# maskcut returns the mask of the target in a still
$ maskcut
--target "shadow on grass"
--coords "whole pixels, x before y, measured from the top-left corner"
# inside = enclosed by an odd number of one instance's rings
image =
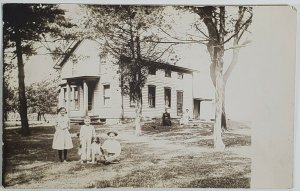
[[[84,182],[78,183],[79,187],[84,186],[88,188],[125,187],[194,187],[213,188],[217,187],[222,188],[247,188],[251,185],[249,177],[251,159],[234,156],[229,152],[204,152],[197,155],[182,153],[175,154],[176,158],[172,153],[165,152],[172,155],[161,156],[162,152],[155,147],[149,147],[149,142],[140,143],[122,142],[122,159],[120,164],[110,165],[82,165],[75,162],[62,165],[54,162],[58,160],[58,152],[52,149],[52,140],[54,133],[54,127],[36,127],[32,129],[32,136],[28,137],[21,137],[18,130],[4,130],[4,186],[25,185],[35,181],[48,181],[44,179],[50,176],[54,179],[64,178],[65,172]],[[181,128],[175,125],[171,127],[158,126],[154,128],[150,124],[144,125],[143,130],[146,135],[153,135],[154,138],[168,140],[171,144],[177,141],[181,144],[191,144],[194,146],[213,147],[212,132],[212,125],[208,124],[195,128],[185,127]],[[223,138],[224,142],[227,147],[242,146],[249,146],[251,143],[251,137],[246,135],[231,133],[223,133]],[[109,173],[113,177],[108,180],[106,174],[105,177],[89,184],[89,180],[85,180],[84,176],[88,173],[96,173]],[[77,137],[73,138],[74,148],[70,150],[68,155],[70,160],[74,161],[78,161],[77,149],[79,145],[79,141]],[[76,134],[79,130],[80,126],[72,126],[70,133]],[[45,170],[57,169],[53,174]],[[97,131],[102,131],[100,127]],[[238,176],[237,172],[242,172]],[[192,142],[185,141],[190,139]]]
[[[34,166],[36,163],[45,162],[45,163],[54,162],[58,162],[58,152],[52,149],[52,144],[55,128],[53,127],[35,127],[31,129],[31,136],[25,137],[21,136],[20,129],[14,129],[4,130],[3,139],[4,143],[3,150],[3,182],[4,186],[7,186],[15,184],[21,184],[26,183],[32,180],[38,180],[43,178],[42,173],[45,168],[47,168],[47,165]],[[79,145],[79,141],[73,138],[73,142],[74,148],[68,151],[68,156],[69,160],[78,160],[77,149]],[[73,128],[69,133],[75,133],[79,130],[77,128]],[[11,178],[8,176],[14,174]],[[38,172],[40,173],[33,173]]]
[[[250,188],[250,178],[229,177],[212,177],[214,178],[199,179],[195,180],[184,186],[184,187],[193,188]]]

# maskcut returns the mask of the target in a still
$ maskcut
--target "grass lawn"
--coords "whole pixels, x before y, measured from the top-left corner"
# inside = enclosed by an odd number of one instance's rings
[[[156,122],[143,124],[143,135],[135,138],[133,124],[126,124],[109,126],[107,125],[95,126],[98,133],[104,142],[106,138],[106,132],[113,127],[119,132],[118,138],[122,145],[122,155],[120,164],[104,165],[80,164],[77,152],[79,141],[75,134],[80,131],[78,125],[73,125],[71,131],[74,147],[69,152],[70,162],[64,163],[58,162],[58,152],[52,149],[52,140],[54,132],[54,127],[32,127],[32,137],[22,137],[18,134],[19,129],[4,130],[4,164],[3,183],[6,188],[94,188],[117,187],[148,187],[163,188],[167,187],[184,188],[196,187],[209,188],[250,188],[251,161],[250,154],[251,139],[249,126],[245,124],[229,121],[229,131],[223,134],[223,138],[226,148],[224,152],[217,152],[213,151],[212,124],[204,123],[183,127],[174,124],[172,128],[159,126]]]

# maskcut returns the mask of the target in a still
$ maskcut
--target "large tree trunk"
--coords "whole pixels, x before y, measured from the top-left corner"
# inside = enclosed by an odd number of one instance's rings
[[[230,75],[237,64],[238,60],[239,50],[241,49],[237,48],[238,44],[238,37],[235,37],[234,40],[233,44],[233,48],[232,59],[230,64],[223,76],[224,84],[224,94],[225,92],[225,88]],[[223,129],[228,130],[227,125],[227,121],[225,109],[225,99],[224,97],[223,108],[222,121],[222,125]]]
[[[223,107],[225,95],[224,93],[225,91],[225,86],[223,75],[223,65],[224,49],[224,45],[225,23],[225,7],[220,7],[220,19],[219,24],[220,26],[218,38],[218,43],[214,44],[213,49],[212,63],[214,63],[215,75],[215,101],[216,107],[215,114],[214,133],[213,138],[214,136],[214,147],[216,151],[223,151],[225,148],[225,146],[222,139],[222,121]]]
[[[25,92],[25,84],[24,80],[25,78],[24,69],[24,65],[22,55],[21,38],[18,30],[17,28],[15,36],[16,48],[17,61],[18,69],[18,78],[19,88],[18,86],[19,93],[18,91],[19,97],[19,112],[21,119],[21,126],[22,124],[21,132],[23,136],[28,136],[30,135],[30,131],[28,122],[27,111],[27,102]]]
[[[225,92],[226,80],[224,77],[224,99],[222,109],[221,126],[224,130],[228,130],[227,127],[227,121],[225,109]],[[216,90],[216,73],[215,75],[216,69],[216,63],[212,63],[210,67],[210,76],[212,81],[215,88]]]
[[[225,146],[222,139],[222,125],[221,127],[223,105],[224,99],[224,85],[223,80],[221,63],[222,58],[221,58],[218,53],[218,59],[216,67],[216,83],[215,100],[215,104],[216,108],[215,113],[214,134],[213,136],[214,140],[214,148],[218,151],[223,151],[225,148]]]
[[[141,134],[141,115],[142,117],[141,113],[142,109],[141,100],[139,99],[137,100],[136,101],[136,106],[135,110],[136,114],[135,123],[135,134],[136,136],[140,136]]]
[[[223,82],[223,98],[222,109],[222,113],[221,124],[222,130],[228,130],[227,125],[227,121],[225,107],[225,95],[226,85],[224,81]]]
[[[228,130],[227,125],[227,121],[225,107],[225,97],[223,101],[222,112],[222,116],[221,123],[222,129],[227,131]],[[225,88],[224,91],[225,93]]]

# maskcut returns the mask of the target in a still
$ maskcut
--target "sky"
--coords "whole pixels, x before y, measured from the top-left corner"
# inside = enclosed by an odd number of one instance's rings
[[[249,88],[255,88],[253,79],[257,71],[253,68],[253,56],[262,53],[257,51],[257,45],[261,37],[267,35],[265,31],[272,30],[276,26],[267,26],[271,23],[265,23],[265,18],[266,11],[261,12],[261,7],[256,7],[254,10],[254,15],[253,22],[250,28],[251,33],[245,34],[246,38],[252,40],[252,43],[248,46],[241,49],[237,66],[233,71],[226,86],[226,107],[228,118],[248,121],[250,120],[249,115],[252,111],[252,98],[253,90]],[[210,63],[209,56],[205,45],[193,44],[188,45],[181,45],[176,47],[177,53],[181,59],[178,63],[178,65],[195,69],[201,71],[201,74],[206,75],[207,82],[207,87],[203,87],[202,89],[212,89],[212,84],[209,75],[209,67]],[[25,64],[25,81],[27,85],[38,81],[56,78],[57,73],[53,68],[55,61],[48,55],[40,55],[36,56],[32,56]],[[175,30],[180,34],[189,29],[191,22],[197,17],[193,14],[184,14],[176,15],[172,7],[168,8],[169,13],[173,15],[171,19],[173,20]],[[78,23],[85,14],[77,4],[62,4],[60,8],[67,9],[66,16]],[[270,37],[269,42],[265,42],[268,46],[264,53],[263,58],[270,52],[271,54],[273,49],[278,48],[278,44]],[[227,68],[231,60],[231,51],[226,51],[224,59],[224,68]],[[279,17],[272,9],[266,9],[270,14],[274,14],[274,18]],[[280,38],[284,39],[284,32],[282,31]],[[273,62],[277,63],[281,59],[273,59]],[[242,104],[245,111],[240,108]],[[280,30],[285,30],[283,26]],[[13,74],[16,76],[16,70]],[[15,77],[15,84],[17,78]],[[257,93],[263,93],[258,91],[257,91]],[[276,55],[270,55],[273,57]],[[263,78],[267,78],[264,75]]]

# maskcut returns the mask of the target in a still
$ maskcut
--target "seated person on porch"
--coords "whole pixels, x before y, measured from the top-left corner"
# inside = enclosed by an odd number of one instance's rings
[[[189,114],[189,110],[187,108],[186,110],[183,114],[181,119],[180,120],[180,125],[188,125],[189,120],[190,118]]]
[[[119,157],[121,153],[121,144],[115,139],[118,134],[118,133],[114,131],[111,131],[106,134],[109,136],[109,139],[104,142],[101,148],[102,148],[104,155],[104,163],[108,164],[111,163],[118,163],[119,161]]]
[[[165,112],[164,114],[163,112],[162,121],[162,125],[165,126],[171,126],[171,122],[170,113],[169,114],[166,107]]]

